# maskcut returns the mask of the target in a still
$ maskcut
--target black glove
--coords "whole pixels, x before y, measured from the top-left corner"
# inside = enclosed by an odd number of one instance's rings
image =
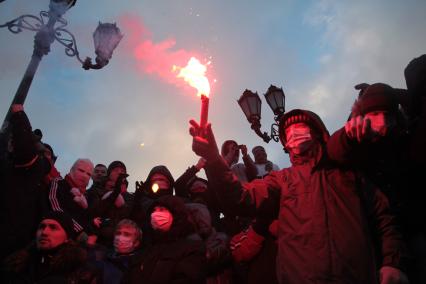
[[[191,126],[190,129],[190,133],[193,137],[192,149],[197,155],[202,157],[208,161],[213,161],[221,157],[218,149],[213,132],[211,128],[211,124],[208,124],[205,129],[201,128],[198,123],[193,120],[190,121]]]
[[[121,188],[122,184],[126,181],[124,180],[130,175],[123,173],[121,174],[117,177],[117,178],[114,188],[114,192],[119,192],[119,193],[121,192]]]
[[[264,236],[268,235],[269,231],[269,227],[272,222],[278,218],[278,216],[280,205],[280,193],[279,189],[272,189],[268,188],[268,197],[262,201],[256,212],[256,217],[252,224],[254,231],[258,234]]]
[[[135,192],[134,199],[137,200],[141,200],[142,196],[145,194],[147,185],[146,184],[148,183],[141,181],[136,181],[135,184]]]

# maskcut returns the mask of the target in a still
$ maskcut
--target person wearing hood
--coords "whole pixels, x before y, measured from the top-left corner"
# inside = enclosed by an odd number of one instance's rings
[[[193,151],[207,160],[207,167],[211,175],[210,181],[221,185],[214,187],[225,209],[236,214],[255,216],[252,228],[257,235],[266,236],[270,223],[278,217],[277,279],[279,283],[379,283],[391,283],[395,280],[405,284],[406,277],[402,271],[404,267],[404,246],[400,233],[396,230],[393,217],[389,212],[388,202],[384,195],[363,176],[353,171],[337,167],[327,159],[326,144],[329,137],[328,131],[319,116],[308,110],[295,109],[282,116],[279,125],[279,136],[284,149],[290,156],[291,166],[278,171],[274,171],[264,179],[242,184],[232,175],[228,167],[220,157],[210,125],[205,129],[205,137],[199,137],[200,127],[192,119],[190,131],[193,137]],[[375,240],[380,240],[379,255],[375,255]]]
[[[415,121],[407,120],[401,111],[400,105],[406,100],[410,98],[410,95],[383,83],[375,83],[370,85],[364,85],[358,98],[353,105],[350,117],[343,127],[338,130],[331,136],[327,147],[330,158],[343,166],[349,166],[361,171],[380,187],[381,191],[389,198],[390,206],[396,217],[408,247],[410,255],[410,263],[407,267],[409,280],[413,283],[426,283],[426,211],[425,207],[426,197],[419,185],[424,183],[424,174],[426,170],[426,158],[425,154],[426,136],[426,93],[412,94],[411,97],[418,102],[416,108],[423,109],[423,115],[419,115]],[[412,65],[419,64],[418,59],[414,60],[408,65],[406,73],[410,74],[407,78],[408,91],[413,93],[413,89],[426,91],[426,81],[414,82],[416,78],[426,78],[426,54],[423,58],[423,75],[413,73],[412,69],[421,68]]]
[[[28,247],[18,251],[6,258],[2,266],[2,271],[4,275],[3,283],[97,283],[100,276],[97,270],[88,264],[86,251],[75,242],[76,233],[74,229],[73,221],[66,213],[58,211],[53,211],[44,215],[37,229],[35,243],[31,243]]]
[[[190,215],[182,199],[178,197],[169,195],[165,195],[156,199],[148,211],[150,227],[152,228],[152,245],[145,248],[142,252],[140,263],[134,266],[124,280],[125,283],[195,283],[205,283],[206,271],[206,256],[205,247],[202,240],[195,237],[196,233],[195,228]]]
[[[171,173],[167,167],[163,165],[159,165],[152,168],[147,177],[145,182],[141,181],[136,182],[133,205],[130,214],[130,219],[134,220],[142,229],[144,232],[143,246],[149,245],[151,241],[152,229],[149,223],[149,217],[148,212],[157,199],[163,196],[172,196],[174,192],[174,186],[175,182]]]

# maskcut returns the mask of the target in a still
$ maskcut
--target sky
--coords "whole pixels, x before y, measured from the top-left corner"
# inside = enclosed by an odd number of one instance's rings
[[[249,150],[259,144],[266,148],[269,159],[282,168],[291,165],[279,142],[264,143],[252,130],[237,102],[245,89],[260,93],[262,101],[262,131],[269,131],[274,117],[263,96],[271,84],[283,88],[286,98],[286,111],[296,108],[309,109],[320,115],[331,133],[343,126],[358,92],[353,87],[359,83],[383,82],[398,88],[406,88],[403,71],[410,60],[426,52],[426,1],[420,0],[338,1],[252,0],[162,0],[154,1],[132,0],[79,0],[63,17],[69,22],[66,28],[75,35],[81,58],[95,57],[92,36],[99,21],[116,23],[124,36],[107,66],[100,70],[84,70],[76,59],[65,54],[64,47],[56,42],[52,44],[50,53],[42,59],[28,94],[24,107],[33,127],[43,130],[43,141],[51,145],[59,157],[56,163],[58,169],[64,176],[77,158],[89,158],[96,164],[121,160],[126,164],[130,180],[129,192],[134,190],[134,181],[145,179],[152,167],[165,164],[176,178],[199,159],[191,150],[192,137],[188,134],[189,118],[199,119],[200,103],[196,90],[190,87],[172,72],[172,65],[183,66],[193,55],[205,65],[208,61],[207,76],[211,83],[209,118],[219,145],[226,139],[233,139],[248,146]],[[0,115],[4,118],[32,55],[34,33],[28,30],[15,35],[3,27],[0,31]],[[49,0],[7,0],[0,3],[0,25],[24,14],[39,15],[39,11],[48,11]]]

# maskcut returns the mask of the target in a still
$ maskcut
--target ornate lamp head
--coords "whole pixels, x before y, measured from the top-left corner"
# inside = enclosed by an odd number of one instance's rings
[[[285,110],[285,95],[282,88],[278,88],[272,85],[268,88],[268,89],[264,96],[268,104],[276,117],[275,118],[276,121],[279,121],[279,118],[284,114]]]
[[[123,36],[120,31],[116,24],[106,23],[101,23],[100,21],[98,26],[93,34],[94,43],[95,47],[95,52],[97,56],[96,59],[97,64],[103,66],[107,64],[111,58],[114,50],[117,46],[121,40]]]

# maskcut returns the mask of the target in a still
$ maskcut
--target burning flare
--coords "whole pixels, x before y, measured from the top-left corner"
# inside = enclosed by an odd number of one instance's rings
[[[154,194],[155,193],[159,190],[159,185],[156,183],[155,182],[152,186],[152,190]]]
[[[207,69],[206,65],[201,64],[199,60],[192,56],[188,62],[186,67],[181,67],[174,65],[173,67],[173,71],[179,70],[178,78],[182,78],[198,91],[197,95],[200,96],[202,95],[209,96],[210,90],[210,86],[209,81],[205,74]]]

